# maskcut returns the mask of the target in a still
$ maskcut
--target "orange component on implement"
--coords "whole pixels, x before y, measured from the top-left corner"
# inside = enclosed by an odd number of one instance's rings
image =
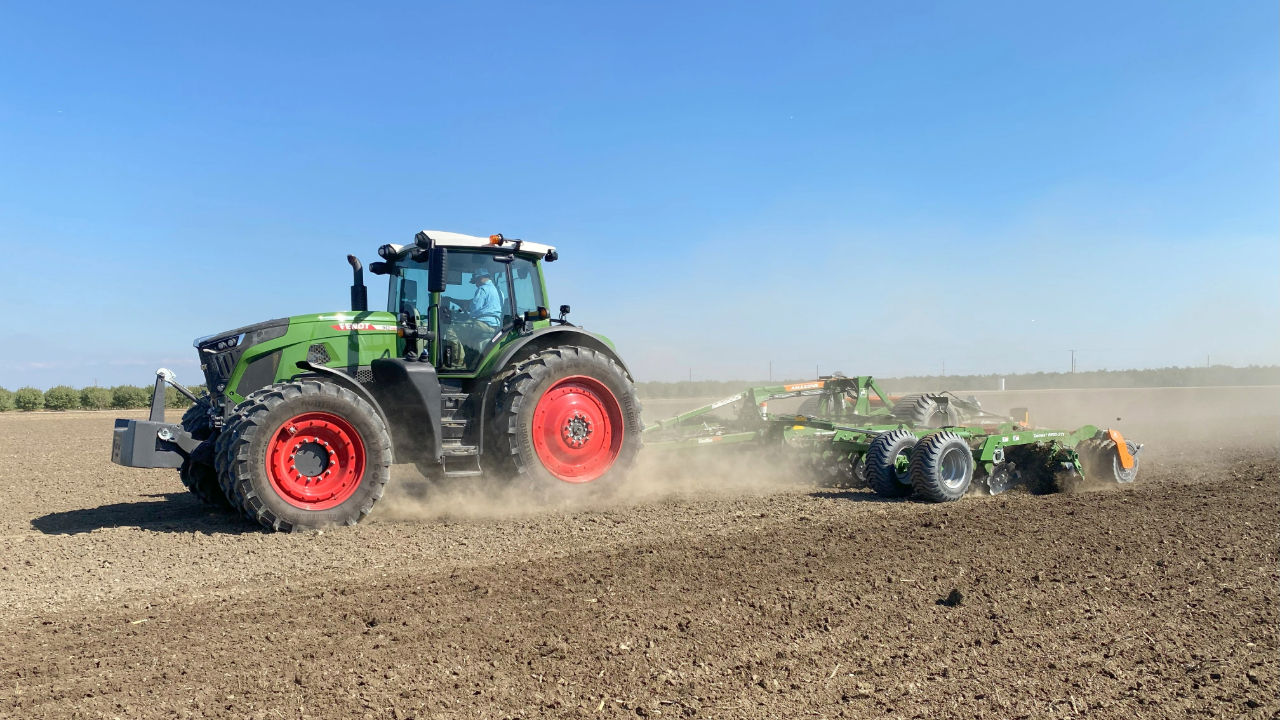
[[[1133,466],[1133,458],[1128,449],[1127,445],[1120,432],[1113,429],[1109,429],[1106,434],[1116,445],[1122,469],[1131,469]]]

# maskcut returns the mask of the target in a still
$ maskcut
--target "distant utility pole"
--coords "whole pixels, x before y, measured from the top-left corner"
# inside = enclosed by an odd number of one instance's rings
[[[945,359],[942,364],[942,376],[945,377],[946,375],[946,368]]]
[[[1207,368],[1211,367],[1209,357],[1210,359],[1210,355],[1206,355],[1206,366]]]
[[[1071,356],[1071,373],[1075,374],[1076,370],[1076,363],[1074,355],[1076,350],[1070,350]]]
[[[820,376],[819,366],[815,364],[815,378],[819,378]]]
[[[769,361],[769,367],[768,378],[771,383],[772,380],[772,361]]]

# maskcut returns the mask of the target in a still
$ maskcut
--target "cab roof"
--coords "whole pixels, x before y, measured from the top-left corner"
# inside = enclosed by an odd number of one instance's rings
[[[445,231],[430,230],[423,231],[439,247],[454,248],[494,247],[489,237],[480,237]],[[520,240],[519,252],[544,256],[548,253],[555,250],[554,246]],[[398,255],[410,249],[413,245],[404,245],[390,244],[392,251]],[[515,250],[515,240],[504,240],[501,247],[508,250]]]

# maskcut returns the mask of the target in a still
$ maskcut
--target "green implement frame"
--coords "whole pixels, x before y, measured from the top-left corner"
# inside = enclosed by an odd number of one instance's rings
[[[893,403],[888,394],[879,387],[871,376],[846,377],[832,376],[809,382],[747,388],[742,392],[645,427],[645,444],[648,449],[666,450],[705,446],[718,443],[729,444],[758,440],[773,433],[775,424],[791,420],[797,416],[769,414],[767,405],[770,401],[798,397],[814,397],[818,400],[813,417],[860,425],[886,420]],[[731,419],[708,417],[717,411],[736,404],[737,415]]]
[[[795,462],[813,469],[821,479],[847,480],[856,485],[865,481],[861,470],[874,439],[892,431],[907,430],[919,439],[944,431],[962,440],[972,453],[972,479],[994,494],[1007,488],[1006,478],[1020,479],[1023,470],[1050,468],[1045,472],[1084,475],[1089,464],[1077,451],[1087,441],[1102,443],[1106,437],[1119,437],[1092,425],[1066,430],[1033,427],[1027,422],[983,411],[974,401],[951,400],[964,411],[961,424],[939,428],[920,426],[900,421],[891,414],[895,401],[868,376],[832,376],[809,382],[749,388],[740,393],[646,426],[643,434],[647,451],[680,451],[716,447],[753,448],[791,457]],[[769,413],[768,404],[773,400],[808,396],[801,413],[785,414]],[[1038,487],[1056,487],[1054,479],[1045,479]],[[1142,446],[1130,446],[1130,452],[1137,452]]]

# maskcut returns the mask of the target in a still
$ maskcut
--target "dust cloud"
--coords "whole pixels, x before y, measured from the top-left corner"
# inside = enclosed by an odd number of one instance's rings
[[[480,478],[428,478],[411,466],[394,466],[385,496],[375,507],[374,516],[392,520],[437,520],[492,519],[577,510],[600,510],[677,496],[695,497],[709,495],[765,495],[798,485],[813,484],[812,479],[801,469],[758,452],[736,452],[732,449],[717,448],[713,451],[686,453],[642,452],[637,464],[623,481],[612,487],[598,487],[572,500],[542,501],[532,500],[537,494],[519,480]]]
[[[411,466],[395,466],[384,499],[375,507],[374,516],[395,520],[493,519],[580,509],[606,509],[674,497],[764,495],[818,482],[811,472],[784,455],[730,446],[680,452],[645,450],[630,475],[615,487],[596,489],[570,504],[533,502],[527,485],[485,478],[427,479]],[[1034,425],[1072,430],[1086,424],[1119,429],[1126,438],[1143,445],[1141,464],[1199,459],[1207,452],[1269,448],[1280,452],[1280,387],[1262,387],[1121,389],[985,392],[975,393],[985,410],[1003,414],[1015,407],[1028,407]],[[645,401],[645,422],[672,416],[714,400],[697,398],[676,400]],[[1113,485],[1077,480],[1066,489],[1074,493],[1114,489]],[[779,404],[778,411],[792,410]]]

